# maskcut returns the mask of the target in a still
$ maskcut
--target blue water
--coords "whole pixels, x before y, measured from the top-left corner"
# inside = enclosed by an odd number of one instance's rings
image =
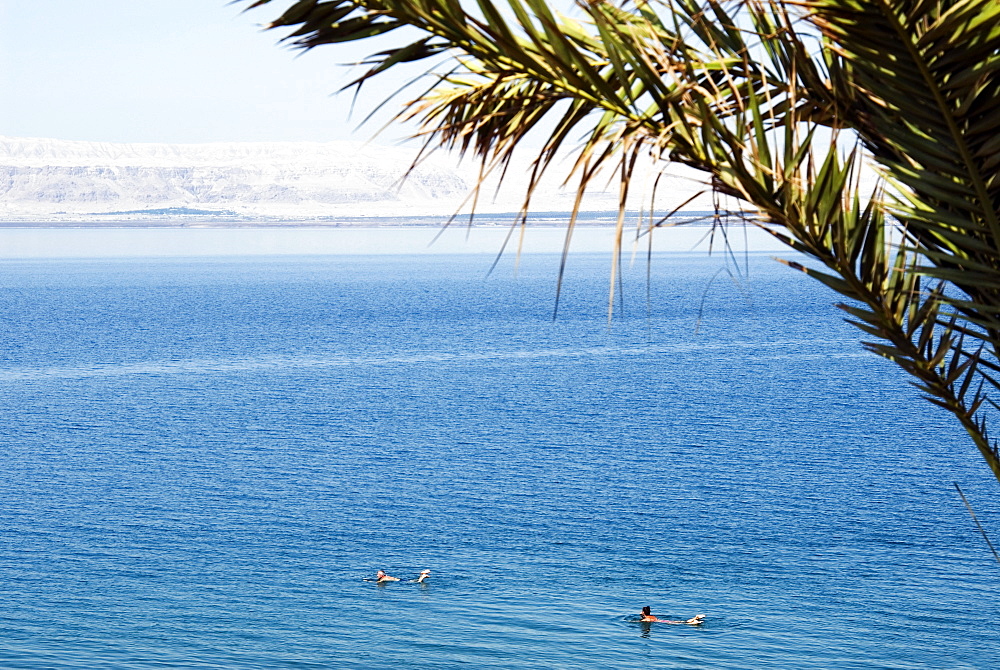
[[[750,256],[747,276],[734,282],[720,257],[677,254],[655,258],[647,297],[644,263],[625,273],[623,310],[609,329],[605,318],[608,266],[605,256],[572,257],[557,321],[551,320],[558,260],[548,255],[525,256],[517,274],[507,262],[487,278],[484,256],[0,261],[0,590],[0,668],[997,668],[1000,571],[952,486],[958,481],[996,542],[1000,532],[999,490],[974,450],[944,414],[923,401],[891,365],[863,352],[822,287],[764,257]],[[644,604],[666,618],[708,615],[702,628],[629,621]],[[429,584],[365,582],[379,568],[404,578],[432,569]]]

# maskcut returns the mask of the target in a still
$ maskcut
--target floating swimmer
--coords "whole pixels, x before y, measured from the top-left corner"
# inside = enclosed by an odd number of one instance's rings
[[[641,611],[640,621],[645,622],[657,622],[671,624],[679,624],[698,625],[702,624],[706,616],[702,614],[699,614],[689,619],[681,621],[679,620],[668,620],[660,619],[651,614],[650,606],[644,606]]]
[[[397,582],[401,580],[399,578],[388,575],[381,569],[377,571],[375,582],[379,583],[392,582]]]
[[[380,583],[397,582],[402,581],[401,579],[387,574],[382,570],[378,570],[374,579],[366,578],[363,580],[366,581]],[[428,568],[419,573],[418,578],[409,580],[410,582],[417,583],[423,583],[430,577],[431,572]]]

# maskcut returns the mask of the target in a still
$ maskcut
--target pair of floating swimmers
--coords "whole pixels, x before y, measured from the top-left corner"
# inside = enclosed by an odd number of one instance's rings
[[[396,582],[401,581],[400,578],[394,577],[387,574],[381,569],[377,571],[375,582],[379,583]],[[421,571],[417,579],[411,580],[411,582],[422,583],[429,578],[431,571],[426,569]]]
[[[699,614],[687,620],[670,620],[660,619],[651,614],[650,606],[644,606],[641,611],[640,622],[656,622],[672,624],[679,624],[700,625],[705,618],[705,614]]]
[[[698,625],[702,624],[705,618],[705,614],[698,614],[691,618],[686,620],[671,620],[661,619],[651,614],[651,608],[647,605],[642,608],[640,616],[640,621],[650,623],[654,622],[672,624],[679,624]],[[381,569],[377,571],[375,580],[366,580],[378,583],[398,582],[402,579],[388,575]],[[410,581],[417,583],[423,583],[428,579],[431,573],[430,569],[425,569],[419,573],[418,578]]]

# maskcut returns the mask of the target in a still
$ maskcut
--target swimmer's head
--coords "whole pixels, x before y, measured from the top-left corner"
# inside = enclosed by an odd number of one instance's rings
[[[428,569],[424,569],[426,570],[422,570],[420,574],[427,574],[427,575],[431,574],[431,571]]]
[[[647,605],[642,608],[641,613],[646,616],[650,615],[651,611],[650,606]]]

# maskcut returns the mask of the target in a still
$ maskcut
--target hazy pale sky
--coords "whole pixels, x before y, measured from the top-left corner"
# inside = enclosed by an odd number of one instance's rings
[[[349,121],[350,93],[332,95],[350,80],[351,69],[340,66],[376,50],[366,45],[326,46],[305,54],[276,44],[282,33],[259,28],[292,3],[285,0],[242,14],[246,1],[233,6],[222,0],[0,0],[0,135],[114,142],[314,141],[372,138],[380,122],[355,130],[364,113],[384,94],[373,87],[359,111]],[[389,143],[404,134],[401,130],[381,136],[379,143]],[[383,90],[391,90],[397,85],[386,81]]]

